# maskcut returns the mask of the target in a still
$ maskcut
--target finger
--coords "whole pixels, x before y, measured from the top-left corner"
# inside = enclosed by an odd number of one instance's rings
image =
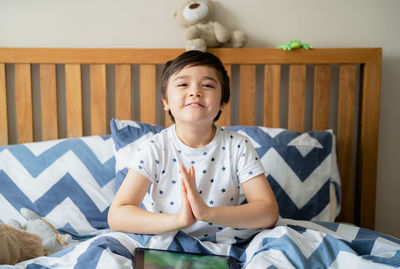
[[[191,166],[190,169],[189,173],[190,177],[190,180],[191,178],[194,182],[195,180],[195,171],[194,166]]]
[[[182,193],[185,194],[187,193],[187,190],[185,184],[183,180],[181,180],[181,183]]]

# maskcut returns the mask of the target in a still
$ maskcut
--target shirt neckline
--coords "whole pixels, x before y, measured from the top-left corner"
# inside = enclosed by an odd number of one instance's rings
[[[175,124],[170,127],[170,128],[173,137],[173,141],[179,150],[180,149],[181,149],[188,152],[195,152],[204,151],[209,148],[214,146],[218,141],[220,130],[220,126],[214,125],[212,125],[216,127],[216,131],[212,140],[206,145],[200,148],[197,148],[191,147],[183,143],[177,135],[176,132],[175,128]]]

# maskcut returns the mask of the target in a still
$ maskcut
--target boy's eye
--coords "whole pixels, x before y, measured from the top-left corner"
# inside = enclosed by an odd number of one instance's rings
[[[203,84],[203,87],[208,88],[214,88],[214,85],[210,84]]]
[[[178,87],[185,87],[188,85],[185,83],[180,83],[179,82]]]

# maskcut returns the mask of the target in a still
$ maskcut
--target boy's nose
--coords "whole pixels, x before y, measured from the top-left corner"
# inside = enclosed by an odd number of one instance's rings
[[[192,90],[191,90],[189,95],[192,97],[194,96],[199,97],[201,96],[201,92],[197,87],[193,87]]]
[[[199,91],[195,92],[190,93],[190,96],[193,97],[193,96],[200,97],[201,95]]]

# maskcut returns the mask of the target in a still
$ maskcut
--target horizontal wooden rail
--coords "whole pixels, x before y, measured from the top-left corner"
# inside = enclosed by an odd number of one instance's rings
[[[69,63],[92,64],[96,63],[105,64],[109,63],[118,64],[162,64],[184,52],[184,49],[105,49],[65,48],[0,48],[0,63]],[[326,48],[305,50],[303,49],[288,51],[277,49],[249,48],[236,49],[228,48],[209,49],[209,51],[221,58],[225,64],[289,64],[305,64],[350,63],[367,63],[371,57],[377,53],[381,53],[381,48]]]

